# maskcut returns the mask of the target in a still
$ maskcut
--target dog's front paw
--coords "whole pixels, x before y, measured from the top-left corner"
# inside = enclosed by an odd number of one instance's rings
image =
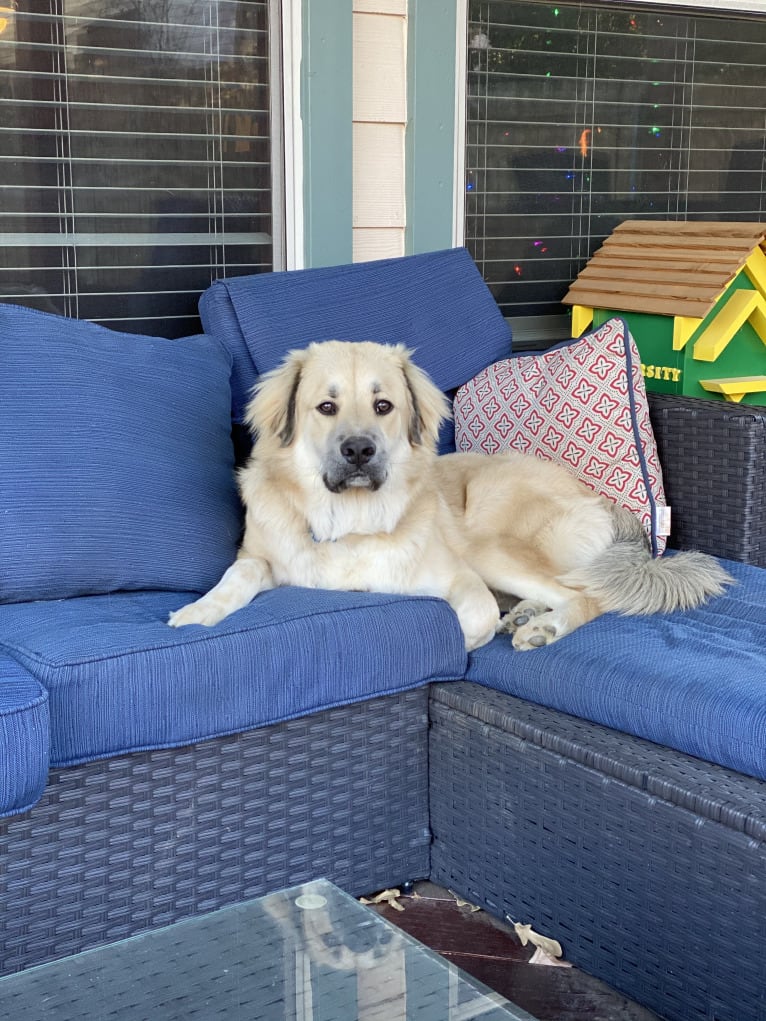
[[[466,651],[471,652],[490,642],[495,637],[496,631],[496,624],[495,621],[489,629],[470,633],[464,631]]]
[[[488,598],[479,601],[468,610],[463,608],[460,619],[465,641],[466,650],[470,652],[486,644],[494,638],[498,627],[499,613],[496,602],[488,592]]]
[[[227,614],[226,609],[217,601],[203,597],[197,601],[190,603],[171,613],[168,618],[168,625],[172,627],[181,627],[194,624],[211,627],[220,622]]]

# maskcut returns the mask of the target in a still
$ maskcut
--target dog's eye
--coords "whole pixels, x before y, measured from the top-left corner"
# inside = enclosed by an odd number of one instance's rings
[[[316,409],[322,414],[328,416],[334,416],[337,412],[337,405],[331,401],[326,401],[319,404]]]
[[[388,415],[393,409],[393,405],[390,401],[381,399],[381,400],[376,401],[374,407],[376,414],[381,415]]]

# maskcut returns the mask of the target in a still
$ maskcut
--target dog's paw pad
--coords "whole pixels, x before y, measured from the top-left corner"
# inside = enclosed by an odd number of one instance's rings
[[[542,647],[548,644],[550,638],[555,637],[555,630],[550,628],[546,628],[543,634],[536,634],[528,639],[529,644],[537,648]]]
[[[549,610],[547,606],[541,603],[530,600],[523,600],[511,609],[509,613],[502,618],[498,632],[514,634],[518,629],[528,625],[530,621]]]
[[[558,635],[555,627],[549,624],[541,623],[539,619],[531,622],[516,631],[513,640],[513,647],[519,651],[526,651],[532,649],[541,648],[555,641]]]

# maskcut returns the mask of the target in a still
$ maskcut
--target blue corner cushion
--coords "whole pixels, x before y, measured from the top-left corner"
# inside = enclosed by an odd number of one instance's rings
[[[548,647],[530,652],[514,652],[509,635],[501,637],[471,655],[466,679],[646,739],[757,778],[766,779],[766,570],[733,562],[721,562],[737,581],[725,594],[692,611],[642,617],[604,615]]]
[[[261,726],[332,707],[463,675],[467,663],[462,635],[455,615],[445,602],[433,598],[282,588],[265,593],[212,629],[196,625],[173,630],[166,623],[168,613],[188,601],[189,595],[168,592],[124,593],[63,600],[0,605],[0,645],[47,689],[50,701],[52,765],[61,766],[139,749],[180,745]]]
[[[201,296],[200,313],[205,331],[219,337],[232,353],[234,364],[232,383],[234,418],[240,421],[258,375],[277,367],[289,350],[330,339],[353,341],[368,340],[393,344],[402,343],[414,351],[414,359],[444,392],[452,391],[490,363],[509,355],[511,347],[510,329],[466,248],[458,248],[398,258],[297,271],[251,275],[218,281]]]
[[[92,324],[0,303],[0,505],[3,514],[0,535],[0,602],[55,598],[121,590],[156,589],[204,591],[217,581],[235,556],[241,527],[241,512],[234,482],[230,410],[230,356],[216,340],[202,335],[178,340],[118,333]]]
[[[49,729],[48,694],[44,687],[17,662],[0,652],[0,817],[22,812],[31,807],[40,797],[47,781],[49,758]]]

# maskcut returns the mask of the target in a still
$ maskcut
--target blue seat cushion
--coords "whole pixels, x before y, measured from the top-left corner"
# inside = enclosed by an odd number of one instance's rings
[[[197,590],[212,586],[235,557],[241,529],[241,511],[233,475],[234,452],[231,440],[230,354],[215,339],[203,335],[176,340],[120,333],[86,322],[0,303],[0,574],[0,601],[51,599],[129,589]]]
[[[190,594],[160,592],[128,593],[0,606],[0,647],[25,667],[49,691],[51,724],[51,764],[60,766],[146,748],[174,746],[257,727],[324,709],[463,675],[466,664],[463,637],[453,611],[444,602],[431,598],[283,588],[261,594],[249,605],[211,629],[196,625],[173,630],[166,623],[168,613],[190,601]]]
[[[26,669],[7,655],[0,653],[0,817],[22,812],[31,807],[40,797],[47,781],[49,761],[49,729],[48,694],[44,687],[28,673]]]
[[[675,749],[761,779],[766,779],[766,569],[721,561],[737,581],[725,594],[692,611],[642,617],[604,615],[550,646],[527,652],[515,652],[509,636],[500,636],[471,655],[466,679]]]
[[[217,281],[201,296],[200,313],[205,331],[215,335],[230,349],[234,360],[232,382],[234,419],[240,422],[258,375],[276,367],[290,349],[305,347],[308,343],[332,339],[350,341],[369,340],[393,344],[402,343],[415,351],[414,359],[444,392],[451,392],[489,364],[511,353],[511,331],[466,248],[457,248],[405,257],[306,270],[250,275]]]

